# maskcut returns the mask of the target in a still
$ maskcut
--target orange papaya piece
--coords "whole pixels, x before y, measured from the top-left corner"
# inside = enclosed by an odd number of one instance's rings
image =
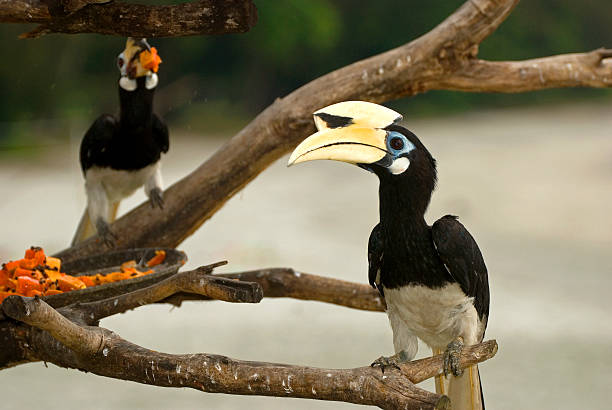
[[[45,269],[45,273],[47,276],[49,281],[54,281],[60,278],[63,274],[58,271],[51,270],[49,269]]]
[[[64,293],[60,290],[54,289],[49,289],[44,292],[45,297],[46,296],[55,295],[55,294],[59,294]]]
[[[6,269],[2,269],[1,271],[0,269],[0,286],[7,287],[9,286],[9,281],[10,277],[9,273]]]
[[[46,263],[47,267],[51,270],[55,270],[59,272],[61,267],[61,262],[59,258],[51,257],[47,257],[46,259]]]
[[[155,256],[152,257],[147,263],[147,267],[152,267],[161,264],[165,260],[166,256],[166,252],[163,250],[157,250],[159,251],[155,251]]]
[[[87,286],[79,279],[70,275],[63,275],[57,279],[57,285],[61,291],[68,291],[82,289]]]
[[[82,281],[86,286],[87,287],[91,287],[96,285],[95,275],[93,276],[79,276],[78,279]]]
[[[31,290],[35,290],[42,291],[44,286],[37,280],[29,276],[19,276],[17,279],[17,284],[16,289],[17,293],[23,295],[27,295]]]
[[[25,296],[29,297],[40,296],[44,293],[43,292],[39,290],[34,289],[30,289]]]
[[[37,259],[23,259],[19,261],[19,266],[20,268],[33,270],[39,265],[36,260]]]
[[[34,277],[34,271],[29,269],[19,268],[17,268],[14,273],[14,275],[15,277],[26,276]]]
[[[135,260],[131,260],[121,264],[120,269],[122,271],[124,271],[128,269],[134,269],[136,266],[136,262]]]
[[[19,266],[20,268],[19,261],[11,261],[4,264],[4,269],[7,270],[10,275],[13,275],[14,272]]]

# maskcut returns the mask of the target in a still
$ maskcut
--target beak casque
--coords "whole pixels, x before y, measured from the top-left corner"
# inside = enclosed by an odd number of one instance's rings
[[[298,163],[315,160],[333,160],[356,164],[369,164],[379,161],[387,155],[386,140],[386,132],[384,128],[401,120],[402,116],[396,112],[383,106],[372,103],[360,101],[348,101],[331,105],[315,112],[314,119],[318,131],[299,144],[290,156],[288,166]]]
[[[127,65],[126,68],[126,75],[132,78],[142,77],[143,76],[158,72],[158,67],[161,62],[161,58],[159,56],[155,47],[150,47],[145,38],[141,39],[136,39],[132,37],[128,37],[125,48],[122,53],[123,54]]]

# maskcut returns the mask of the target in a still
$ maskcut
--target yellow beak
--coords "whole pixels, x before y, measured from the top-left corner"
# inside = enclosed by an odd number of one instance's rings
[[[342,128],[323,129],[307,138],[295,148],[289,159],[288,166],[298,163],[315,160],[333,160],[356,164],[370,164],[381,160],[388,153],[386,149],[386,131],[381,129],[362,127],[355,125],[350,125]]]

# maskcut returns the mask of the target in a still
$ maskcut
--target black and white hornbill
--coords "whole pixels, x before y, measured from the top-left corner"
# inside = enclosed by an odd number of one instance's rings
[[[449,396],[453,409],[480,409],[484,407],[477,365],[463,371],[459,367],[459,355],[463,346],[477,343],[483,340],[489,312],[489,292],[487,270],[481,253],[474,239],[455,216],[446,215],[429,227],[424,216],[436,183],[436,162],[415,134],[397,124],[403,117],[394,111],[380,105],[358,101],[350,101],[332,105],[313,113],[318,132],[304,140],[294,151],[289,160],[289,165],[307,161],[324,159],[341,161],[357,165],[376,174],[380,180],[379,197],[380,221],[374,228],[369,238],[368,255],[370,284],[379,290],[386,302],[388,316],[393,333],[395,356],[378,358],[372,365],[383,368],[414,359],[417,352],[417,337],[429,345],[436,354],[445,354],[445,375],[436,378],[436,391]]]
[[[143,185],[152,205],[163,209],[162,182],[160,167],[161,154],[167,152],[169,147],[168,129],[163,120],[153,112],[153,98],[158,81],[157,70],[161,60],[155,48],[150,46],[145,39],[128,38],[125,49],[117,58],[117,65],[120,72],[119,87],[120,111],[118,117],[107,114],[101,115],[91,126],[83,138],[80,149],[80,164],[85,177],[85,185],[87,196],[87,207],[78,227],[72,245],[82,241],[96,232],[107,245],[112,246],[116,239],[110,228],[110,223],[115,220],[119,202]]]

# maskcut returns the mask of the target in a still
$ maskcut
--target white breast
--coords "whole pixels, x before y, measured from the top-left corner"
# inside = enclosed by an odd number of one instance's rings
[[[432,348],[445,349],[448,343],[458,336],[463,336],[466,344],[476,344],[479,325],[477,314],[473,304],[473,298],[467,297],[457,283],[448,284],[441,288],[433,289],[420,285],[414,285],[391,289],[384,288],[384,293],[387,306],[387,313],[391,321],[398,321],[406,327],[406,331],[417,336]]]
[[[159,161],[142,169],[129,171],[123,170],[116,170],[106,167],[92,167],[86,171],[85,177],[89,185],[94,185],[101,184],[106,192],[109,203],[119,201],[128,196],[144,185],[147,180],[157,171],[160,165]]]

